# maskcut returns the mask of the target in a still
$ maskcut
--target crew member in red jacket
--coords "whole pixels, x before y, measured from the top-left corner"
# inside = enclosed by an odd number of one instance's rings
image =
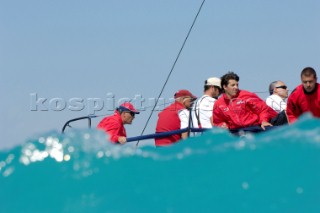
[[[175,102],[173,103],[158,114],[159,117],[157,123],[156,129],[156,133],[167,132],[187,128],[189,124],[189,109],[191,108],[193,101],[197,98],[190,91],[186,90],[180,90],[174,94]],[[162,138],[155,138],[155,146],[167,146],[172,144],[180,140],[180,139],[184,139],[188,137],[188,131],[181,134],[177,134]]]
[[[108,133],[110,137],[109,138],[111,142],[124,144],[127,140],[126,131],[124,127],[125,124],[131,124],[135,116],[135,114],[141,113],[137,111],[131,103],[127,102],[126,102],[122,104],[117,108],[112,116],[105,117],[103,120],[102,119],[96,128],[101,129]]]
[[[302,70],[301,75],[301,80],[302,84],[295,88],[288,98],[287,109],[287,114],[290,124],[299,118],[303,113],[308,112],[312,113],[312,115],[316,117],[320,117],[320,87],[318,82],[317,84],[317,75],[315,70],[311,67],[307,67]]]
[[[266,126],[272,126],[270,119],[277,117],[277,113],[273,109],[266,105],[266,103],[255,94],[244,90],[239,90],[238,86],[239,76],[233,72],[229,72],[221,77],[221,86],[223,90],[222,96],[215,102],[213,112],[213,121],[215,126],[231,129],[235,129],[248,127],[253,126],[260,126],[264,131]]]

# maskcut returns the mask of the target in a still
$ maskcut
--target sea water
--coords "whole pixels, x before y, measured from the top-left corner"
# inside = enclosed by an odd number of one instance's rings
[[[74,131],[64,135],[54,132],[47,133],[27,141],[22,145],[7,151],[0,151],[0,213],[18,212],[36,213],[51,212],[58,213],[69,212],[177,212],[320,212],[320,120],[309,116],[305,116],[296,123],[262,133],[240,137],[233,136],[224,130],[215,128],[199,136],[188,139],[169,147],[159,148],[144,146],[114,145],[106,141],[106,134],[96,130],[84,130]]]

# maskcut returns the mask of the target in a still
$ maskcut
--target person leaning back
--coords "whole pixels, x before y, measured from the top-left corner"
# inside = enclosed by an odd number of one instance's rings
[[[318,82],[317,84],[317,75],[315,70],[311,67],[307,67],[302,70],[300,77],[302,84],[296,87],[290,95],[288,99],[287,106],[287,115],[290,123],[292,123],[298,119],[303,113],[310,112],[314,116],[320,118],[320,87]]]
[[[277,113],[272,109],[261,99],[255,94],[244,90],[239,90],[238,84],[239,80],[239,76],[233,72],[229,72],[221,77],[221,84],[223,91],[222,96],[215,102],[214,106],[213,115],[213,119],[214,125],[219,127],[231,129],[238,129],[253,126],[261,126],[262,129],[264,129],[268,126],[272,126],[270,120],[277,117]]]

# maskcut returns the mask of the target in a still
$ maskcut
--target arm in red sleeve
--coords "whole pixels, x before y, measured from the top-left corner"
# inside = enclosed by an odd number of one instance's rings
[[[254,94],[252,94],[252,98],[248,99],[247,104],[252,111],[254,113],[259,116],[259,122],[260,124],[263,122],[269,122],[271,118],[275,117],[277,114],[273,109],[268,106],[265,102],[256,95]]]
[[[109,140],[114,143],[117,143],[119,138],[119,136],[125,136],[123,132],[124,132],[123,126],[118,122],[116,121],[118,120],[112,117],[108,117],[104,119],[98,124],[97,128],[100,129],[104,130],[109,136]]]
[[[294,103],[293,98],[294,100],[294,97],[290,95],[287,102],[287,106],[286,113],[290,124],[291,123],[292,123],[296,121],[299,116],[299,114],[297,108]]]
[[[228,126],[226,121],[225,120],[223,112],[218,106],[217,102],[214,106],[213,111],[213,115],[212,117],[214,126],[226,128],[229,128],[229,126]]]

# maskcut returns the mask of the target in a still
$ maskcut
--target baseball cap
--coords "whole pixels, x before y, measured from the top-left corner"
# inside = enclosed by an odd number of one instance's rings
[[[132,112],[136,114],[139,114],[140,112],[136,110],[132,104],[128,102],[126,102],[122,104],[118,107],[118,110],[120,110],[124,112],[128,111]]]
[[[221,88],[221,80],[220,78],[212,77],[210,78],[209,78],[205,81],[205,85],[208,86],[216,86],[220,88]]]
[[[181,97],[189,96],[194,99],[198,98],[197,97],[193,95],[190,91],[186,90],[181,90],[177,91],[174,95],[174,97],[175,99]]]

